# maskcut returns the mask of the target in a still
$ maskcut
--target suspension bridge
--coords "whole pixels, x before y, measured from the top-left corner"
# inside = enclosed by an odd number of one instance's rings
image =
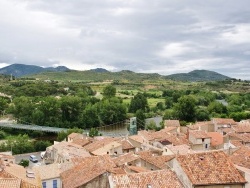
[[[10,120],[0,120],[0,127],[5,128],[21,129],[25,130],[40,131],[47,132],[58,133],[62,131],[66,131],[65,132],[69,129],[65,128],[62,128],[45,126],[41,126],[32,124],[24,123],[17,123],[16,121]],[[128,131],[129,129],[129,125],[131,124],[130,120],[126,120],[118,122],[108,125],[102,125],[96,128],[103,136],[109,136],[114,137],[125,136],[130,134],[132,133]],[[138,118],[134,126],[138,126],[136,125],[142,126],[143,124],[144,123],[140,120]],[[84,130],[88,132],[90,130]]]

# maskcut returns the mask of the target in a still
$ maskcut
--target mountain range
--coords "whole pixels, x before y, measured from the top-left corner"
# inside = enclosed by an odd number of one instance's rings
[[[136,73],[132,71],[128,70],[123,70],[119,72],[111,72],[105,69],[101,68],[92,69],[87,71],[80,71],[72,70],[64,66],[59,66],[54,68],[52,67],[45,68],[38,66],[34,65],[16,64],[11,65],[7,66],[0,69],[0,74],[7,75],[11,75],[17,77],[38,77],[42,78],[44,77],[53,79],[58,75],[62,77],[68,78],[68,80],[72,79],[72,76],[79,77],[81,79],[85,79],[91,77],[91,78],[96,77],[93,81],[96,80],[108,80],[106,79],[114,80],[127,79],[131,80],[136,78],[143,79],[167,79],[179,81],[214,81],[230,79],[230,77],[223,75],[213,71],[205,70],[195,70],[188,73],[183,73],[173,74],[165,76],[155,73],[151,74],[147,73]]]

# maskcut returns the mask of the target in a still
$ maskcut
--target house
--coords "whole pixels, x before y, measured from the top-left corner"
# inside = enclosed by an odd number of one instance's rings
[[[119,140],[118,143],[120,143],[122,146],[122,152],[124,153],[135,152],[135,147],[131,144],[133,143],[130,143],[128,139],[121,139],[123,140]]]
[[[3,167],[1,167],[0,178],[3,179],[2,182],[3,184],[12,182],[16,187],[14,188],[18,187],[20,181],[20,188],[41,188],[40,181],[39,177],[38,176],[35,172],[30,169],[26,169],[22,166],[14,164],[9,164],[5,166]],[[6,187],[10,188],[12,186],[11,184]]]
[[[135,147],[135,151],[137,152],[141,150],[142,150],[142,145],[145,141],[145,140],[142,136],[138,135],[133,135],[128,137],[128,141]]]
[[[250,133],[245,133],[241,134],[237,133],[228,133],[228,134],[230,141],[232,140],[236,140],[241,141],[242,144],[248,146],[250,146]]]
[[[71,160],[72,158],[77,157],[87,157],[91,156],[88,151],[79,145],[75,144],[71,142],[62,141],[46,148],[46,152],[44,156],[44,159],[45,163],[63,163]]]
[[[62,188],[62,184],[60,176],[61,173],[73,167],[73,163],[71,162],[67,162],[65,163],[60,163],[62,164],[55,163],[47,165],[37,166],[33,167],[33,169],[39,177],[41,181],[41,184],[42,188]]]
[[[214,132],[214,123],[210,121],[200,121],[202,122],[197,122],[194,124],[187,125],[187,126],[189,129],[190,130],[201,130],[209,132]]]
[[[188,138],[190,142],[191,146],[192,149],[195,150],[208,150],[210,148],[211,140],[211,136],[208,135],[207,132],[200,130],[195,130],[191,131],[191,130],[186,134],[188,134]]]
[[[233,187],[237,188],[240,187],[244,187],[246,183],[246,179],[242,175],[235,167],[227,155],[222,151],[215,151],[211,152],[206,152],[191,154],[183,155],[179,155],[174,159],[171,167],[177,175],[180,180],[186,188],[190,188],[190,187],[194,188],[198,187],[202,188],[209,187],[223,188],[228,187]]]
[[[181,145],[173,146],[175,145],[169,145],[165,146],[165,151],[164,149],[163,155],[179,155],[177,154],[182,155],[194,153],[197,153],[197,151],[191,149],[189,145],[185,144]]]
[[[176,127],[176,129],[174,129],[178,132],[180,132],[180,121],[178,120],[164,120],[164,127],[167,128],[172,127]]]
[[[118,168],[116,168],[116,166],[109,155],[105,155],[103,156],[93,156],[78,160],[78,162],[75,166],[68,170],[62,173],[61,172],[62,186],[64,188],[90,188],[94,187],[103,188],[109,187],[108,175],[110,175],[110,173],[125,173],[125,172]]]
[[[118,139],[116,138],[106,137],[102,137],[97,140],[95,140],[91,143],[83,147],[93,155],[103,155],[107,154],[112,155],[118,155],[123,153],[122,146],[122,144],[118,142]]]
[[[166,169],[168,168],[168,164],[174,157],[174,155],[161,155],[161,154],[150,151],[141,151],[137,153],[140,158],[140,162],[136,164],[138,165],[136,166],[140,166],[145,168],[149,170],[155,170]]]
[[[5,164],[11,164],[9,163],[14,164],[15,164],[15,157],[11,155],[13,154],[10,152],[1,152],[0,155],[0,161]]]
[[[138,166],[140,157],[137,155],[131,152],[129,153],[127,153],[118,157],[112,159],[116,165],[116,166],[120,167],[118,166],[124,166],[128,165],[129,166],[133,165],[134,166]]]
[[[211,120],[214,125],[214,132],[218,132],[222,133],[222,130],[225,128],[230,128],[234,125],[238,125],[237,124],[233,119],[229,118],[212,118],[212,120]]]
[[[243,146],[232,152],[232,155],[229,156],[229,157],[234,164],[240,166],[247,168],[249,168],[250,170],[250,148],[245,146]]]
[[[131,188],[183,188],[182,184],[178,179],[176,174],[170,170],[165,169],[163,170],[152,171],[139,173],[118,174],[113,174],[109,176],[109,180],[110,188],[126,188],[124,187]]]
[[[79,139],[83,139],[83,134],[77,133],[73,133],[69,134],[67,138],[68,142],[73,142],[75,140]]]
[[[210,136],[211,140],[210,139],[211,144],[210,142],[210,148],[213,149],[223,149],[224,147],[224,138],[222,134],[217,132],[207,132],[207,135]],[[226,138],[225,141],[226,143]]]

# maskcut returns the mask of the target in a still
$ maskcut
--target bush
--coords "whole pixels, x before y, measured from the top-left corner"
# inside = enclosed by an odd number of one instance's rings
[[[6,133],[4,131],[0,130],[0,139],[4,139],[6,137]]]
[[[29,160],[22,159],[18,164],[19,165],[23,166],[24,168],[29,166]]]
[[[45,151],[47,147],[51,145],[52,144],[48,141],[39,141],[35,142],[35,145],[34,146],[36,151]]]

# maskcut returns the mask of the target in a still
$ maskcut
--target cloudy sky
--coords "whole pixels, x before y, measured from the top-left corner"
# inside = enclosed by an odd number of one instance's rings
[[[95,68],[104,68],[111,71],[130,70],[137,72],[154,73],[165,75],[176,73],[185,73],[197,69],[203,69],[215,71],[235,78],[250,79],[250,0],[211,0],[207,1],[195,0],[89,0],[0,0],[0,67],[16,63],[35,65],[46,67],[64,65],[71,69],[84,70]]]

